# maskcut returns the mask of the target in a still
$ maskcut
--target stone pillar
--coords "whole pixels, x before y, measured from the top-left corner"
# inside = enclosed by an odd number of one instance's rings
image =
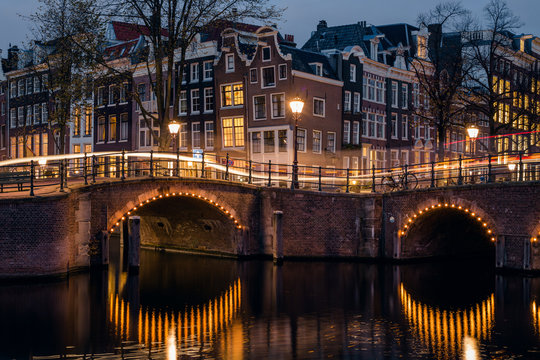
[[[496,243],[496,268],[501,268],[505,267],[506,263],[505,258],[505,236],[501,235],[497,236]]]
[[[121,222],[120,231],[120,244],[122,253],[121,257],[122,259],[122,268],[123,272],[128,270],[129,247],[129,221],[130,220],[126,219]]]
[[[138,272],[140,265],[140,216],[129,216],[129,229],[128,252],[128,264],[129,270],[134,272]]]
[[[274,263],[279,264],[283,263],[283,227],[282,229],[283,211],[274,211],[273,216],[273,242],[272,251],[273,259]]]

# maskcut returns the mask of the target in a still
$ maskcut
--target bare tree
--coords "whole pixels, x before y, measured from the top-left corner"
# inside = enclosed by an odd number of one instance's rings
[[[135,88],[132,94],[133,98],[138,104],[146,124],[158,124],[160,129],[159,136],[152,132],[153,137],[158,136],[157,140],[160,150],[169,149],[171,136],[168,130],[168,125],[172,120],[169,104],[173,104],[174,114],[178,111],[182,82],[182,75],[177,76],[176,69],[183,70],[186,64],[186,54],[194,43],[194,39],[203,27],[219,26],[220,21],[246,19],[257,20],[278,19],[281,10],[273,6],[268,5],[269,0],[112,0],[107,0],[102,5],[108,17],[124,19],[129,22],[144,26],[147,30],[146,40],[147,46],[143,62],[139,67],[144,66],[156,100],[156,112],[149,112],[143,105],[141,97]],[[126,69],[113,69],[118,73],[127,74]]]
[[[505,0],[490,0],[484,9],[485,24],[472,31],[463,34],[463,39],[466,49],[463,54],[473,66],[467,77],[464,84],[466,88],[462,98],[463,102],[467,107],[469,113],[478,114],[489,122],[489,137],[488,151],[493,154],[497,152],[495,136],[511,130],[525,114],[528,109],[524,106],[513,106],[514,100],[519,102],[519,93],[526,93],[530,87],[528,81],[517,83],[512,80],[513,71],[512,67],[516,54],[512,44],[513,31],[521,26],[519,18],[512,13]]]
[[[463,108],[458,100],[463,80],[469,70],[469,66],[461,55],[462,51],[462,45],[459,34],[467,29],[471,22],[469,12],[458,2],[446,2],[437,5],[434,9],[418,16],[420,32],[424,32],[427,38],[425,43],[418,43],[416,57],[411,60],[411,67],[418,79],[420,90],[426,100],[423,105],[415,111],[420,120],[426,121],[436,129],[438,159],[443,161],[445,150],[445,141],[448,130],[454,126],[462,126],[461,115]]]
[[[47,82],[41,85],[48,90],[49,99],[47,105],[49,109],[47,122],[50,131],[58,135],[53,137],[57,153],[65,153],[65,139],[72,117],[72,110],[73,106],[84,107],[91,99],[91,93],[92,79],[96,73],[98,63],[84,49],[97,49],[101,47],[101,35],[102,23],[98,17],[92,15],[97,13],[97,4],[92,0],[39,0],[41,4],[37,12],[29,17],[34,27],[33,32],[36,39],[32,44],[33,58],[31,70],[40,74],[47,74]]]

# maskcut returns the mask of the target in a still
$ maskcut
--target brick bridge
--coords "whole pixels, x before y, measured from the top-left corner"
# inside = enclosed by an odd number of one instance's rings
[[[540,248],[536,240],[540,230],[540,187],[538,182],[498,183],[418,190],[383,194],[327,193],[279,188],[269,188],[209,179],[138,178],[102,182],[92,185],[74,185],[65,193],[19,198],[0,198],[0,276],[21,276],[55,274],[89,266],[92,261],[101,257],[99,235],[119,233],[122,220],[132,215],[141,215],[141,238],[143,245],[236,256],[270,255],[276,237],[273,223],[274,211],[283,211],[282,245],[284,257],[411,259],[447,255],[488,254],[493,257],[497,267],[524,270],[540,270]]]

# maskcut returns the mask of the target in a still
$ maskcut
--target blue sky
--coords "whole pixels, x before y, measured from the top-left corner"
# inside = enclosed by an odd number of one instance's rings
[[[405,22],[415,25],[417,14],[435,6],[440,1],[426,0],[307,0],[273,0],[273,3],[281,7],[287,7],[282,20],[277,24],[283,34],[294,34],[296,40],[300,46],[307,40],[312,30],[314,30],[319,20],[325,19],[330,26],[334,25],[352,23],[364,20],[372,24],[387,24]],[[3,56],[5,56],[9,43],[20,45],[31,37],[28,24],[20,15],[24,16],[35,12],[38,7],[38,0],[0,0],[0,48],[4,51]],[[540,36],[540,22],[538,18],[540,14],[540,0],[507,0],[515,14],[519,16],[524,24],[520,31]],[[461,2],[476,15],[481,16],[482,9],[488,0],[469,0]]]

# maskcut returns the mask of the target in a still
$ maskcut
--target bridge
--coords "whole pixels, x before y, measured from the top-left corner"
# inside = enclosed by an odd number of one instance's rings
[[[282,164],[262,163],[207,154],[117,152],[111,153],[75,154],[8,160],[0,163],[0,234],[0,276],[23,276],[56,274],[107,262],[107,242],[109,237],[119,233],[126,237],[130,217],[141,217],[140,232],[142,245],[224,256],[258,256],[404,260],[431,257],[482,255],[493,256],[497,268],[540,271],[540,250],[538,244],[540,229],[540,160],[537,154],[509,154],[498,157],[471,158],[386,169],[365,170],[291,166]]]

